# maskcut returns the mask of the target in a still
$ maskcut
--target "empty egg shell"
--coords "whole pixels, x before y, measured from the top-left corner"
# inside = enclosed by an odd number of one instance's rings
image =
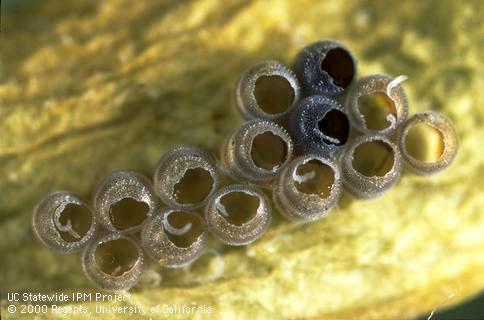
[[[159,207],[160,203],[153,190],[151,182],[143,176],[133,171],[114,171],[104,177],[98,185],[94,197],[94,207],[99,223],[106,229],[112,232],[132,233],[140,230],[143,224],[155,211]]]
[[[148,255],[164,267],[181,267],[189,264],[197,259],[203,252],[206,246],[207,238],[206,228],[204,222],[196,212],[192,211],[181,211],[170,208],[163,208],[160,213],[147,222],[142,231],[141,236],[142,245]]]
[[[226,142],[221,152],[221,159],[224,171],[232,178],[238,181],[266,184],[272,180],[278,173],[291,159],[293,148],[293,142],[287,131],[275,123],[261,120],[253,120],[243,124],[240,128],[238,128]]]
[[[61,253],[67,253],[80,250],[95,235],[96,227],[96,219],[90,208],[79,198],[70,192],[59,191],[50,194],[40,201],[34,210],[32,220],[32,227],[34,232],[42,243],[54,250]]]
[[[245,245],[250,243],[262,236],[271,223],[271,207],[269,201],[262,191],[253,186],[244,184],[237,184],[227,186],[217,191],[211,198],[205,210],[205,219],[209,229],[218,239],[224,243],[232,245]]]
[[[209,154],[198,148],[187,146],[178,146],[167,152],[160,160],[155,171],[154,178],[154,189],[163,202],[172,207],[185,210],[192,210],[204,206],[211,194],[215,191],[219,181],[219,174],[215,161]]]
[[[398,181],[401,171],[401,158],[397,147],[387,137],[380,135],[365,135],[356,138],[348,147],[342,156],[341,163],[343,183],[346,190],[350,192],[353,196],[360,198],[371,198],[379,196],[390,188]]]
[[[240,114],[247,120],[256,118],[273,121],[278,121],[284,118],[290,111],[294,105],[299,100],[300,94],[300,90],[299,83],[294,73],[280,62],[272,60],[268,60],[260,63],[252,67],[243,73],[236,85],[235,92],[235,105]]]
[[[422,175],[429,175],[437,173],[448,167],[453,161],[457,153],[459,144],[458,137],[452,122],[442,114],[429,111],[415,114],[404,123],[400,132],[398,140],[398,145],[406,166],[416,173]]]
[[[97,238],[86,247],[81,258],[83,270],[87,277],[95,284],[101,288],[107,290],[127,290],[137,283],[141,276],[143,271],[143,251],[136,241],[129,236],[117,233],[113,234],[106,233]]]
[[[364,134],[376,134],[387,135],[395,132],[402,124],[406,119],[408,115],[408,103],[406,95],[399,83],[407,77],[401,76],[394,79],[381,75],[371,75],[358,80],[350,89],[346,101],[346,107],[352,123],[355,128],[360,132]]]
[[[337,203],[340,197],[341,191],[341,185],[340,172],[336,163],[332,160],[316,154],[306,154],[295,159],[283,170],[275,182],[273,196],[274,202],[282,215],[294,222],[309,222],[323,218]]]

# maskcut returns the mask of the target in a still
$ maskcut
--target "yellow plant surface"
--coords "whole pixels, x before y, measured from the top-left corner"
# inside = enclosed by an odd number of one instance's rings
[[[358,76],[381,73],[394,77],[405,74],[410,78],[402,84],[409,98],[411,113],[427,110],[442,112],[454,122],[460,137],[460,150],[452,167],[432,178],[405,173],[398,184],[381,198],[361,202],[345,196],[324,220],[304,225],[292,225],[274,212],[274,224],[261,239],[248,247],[230,248],[213,242],[205,255],[190,267],[174,271],[147,264],[148,276],[132,292],[128,302],[84,302],[93,313],[70,315],[76,319],[184,319],[188,318],[239,319],[404,319],[460,302],[484,288],[484,76],[483,2],[427,0],[397,1],[324,1],[318,0],[286,1],[209,0],[191,1],[107,1],[12,1],[2,8],[0,83],[0,231],[2,315],[6,319],[66,319],[62,314],[33,315],[7,312],[6,292],[70,293],[99,291],[83,275],[78,255],[56,255],[36,241],[29,226],[33,207],[49,191],[68,190],[89,198],[98,179],[112,169],[134,169],[151,176],[158,158],[175,144],[196,145],[217,154],[223,141],[242,121],[231,107],[231,91],[242,70],[265,59],[277,59],[289,65],[296,52],[311,41],[330,38],[339,40],[350,46],[358,60]],[[210,306],[211,313],[181,314],[114,315],[94,313],[95,306],[151,306],[156,305]],[[79,303],[70,302],[62,306],[73,306]]]

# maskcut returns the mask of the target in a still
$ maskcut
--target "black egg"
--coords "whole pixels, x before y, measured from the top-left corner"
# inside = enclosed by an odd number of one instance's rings
[[[302,100],[291,113],[289,121],[289,130],[294,140],[296,149],[300,153],[313,153],[327,156],[331,155],[344,146],[348,140],[350,132],[350,124],[347,116],[338,102],[332,99],[321,96],[311,96]]]
[[[311,44],[305,47],[299,52],[294,61],[294,70],[300,82],[304,96],[319,94],[329,96],[335,96],[341,93],[350,85],[354,78],[356,73],[356,62],[350,50],[340,43],[335,41],[320,41]]]

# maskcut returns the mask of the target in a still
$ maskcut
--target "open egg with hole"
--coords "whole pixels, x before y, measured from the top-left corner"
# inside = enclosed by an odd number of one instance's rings
[[[198,258],[202,254],[207,242],[207,234],[205,224],[196,211],[185,211],[169,208],[164,208],[155,216],[147,222],[142,231],[141,236],[141,242],[144,249],[149,256],[163,266],[173,268],[178,267],[182,267],[189,264]]]
[[[160,160],[156,168],[154,176],[154,187],[156,192],[164,203],[174,208],[179,208],[185,210],[191,210],[204,206],[209,197],[215,190],[219,182],[219,175],[218,168],[213,158],[207,153],[199,148],[181,145],[169,150]]]
[[[116,233],[105,233],[94,240],[86,247],[81,257],[82,265],[84,272],[89,279],[99,287],[106,290],[127,290],[137,283],[141,276],[143,271],[143,251],[135,239],[127,235]]]
[[[98,185],[94,197],[94,209],[97,215],[98,220],[105,229],[114,232],[132,233],[140,230],[144,222],[153,214],[160,204],[160,203],[153,190],[151,182],[145,177],[137,172],[124,170],[126,171],[114,171],[105,176]]]
[[[250,243],[262,236],[269,226],[271,222],[271,206],[269,201],[263,192],[259,189],[253,186],[246,184],[233,184],[225,187],[217,191],[211,198],[205,210],[205,219],[209,229],[221,242],[231,245],[245,245]]]
[[[295,74],[288,68],[278,61],[270,60],[260,63],[250,68],[242,74],[236,85],[235,92],[235,105],[240,114],[247,120],[256,118],[273,121],[278,121],[283,119],[290,111],[294,105],[300,99],[300,88],[298,80]]]
[[[406,95],[400,84],[406,77],[400,76],[393,79],[389,77],[381,75],[372,75],[360,79],[351,87],[346,98],[345,106],[347,110],[353,126],[360,132],[364,134],[377,134],[388,135],[395,132],[402,124],[406,120],[408,113],[408,103]]]
[[[445,116],[436,112],[429,111],[415,114],[404,123],[400,132],[398,140],[398,145],[404,161],[407,167],[415,173],[422,175],[429,175],[437,173],[448,167],[453,161],[457,153],[459,144],[458,137],[452,122]]]
[[[32,221],[32,227],[34,232],[41,242],[51,249],[61,253],[67,253],[77,251],[86,245],[86,243],[92,239],[96,231],[96,221],[95,216],[90,208],[85,202],[75,195],[69,192],[63,191],[60,191],[49,194],[38,203],[33,212]]]
[[[358,198],[371,198],[379,196],[390,188],[398,181],[401,171],[401,158],[399,150],[394,143],[390,141],[387,137],[379,135],[364,135],[356,138],[347,148],[341,158],[341,166],[343,182],[345,188],[349,193]]]
[[[313,154],[306,154],[295,159],[282,171],[275,183],[273,193],[274,202],[282,215],[295,222],[308,222],[317,220],[323,217],[336,205],[341,193],[341,184],[340,171],[335,161],[319,155]]]
[[[285,129],[278,125],[272,122],[261,120],[253,120],[245,123],[234,132],[224,145],[221,151],[221,160],[223,169],[227,175],[240,182],[248,182],[260,184],[268,184],[291,159],[293,150],[293,143],[292,139]]]

